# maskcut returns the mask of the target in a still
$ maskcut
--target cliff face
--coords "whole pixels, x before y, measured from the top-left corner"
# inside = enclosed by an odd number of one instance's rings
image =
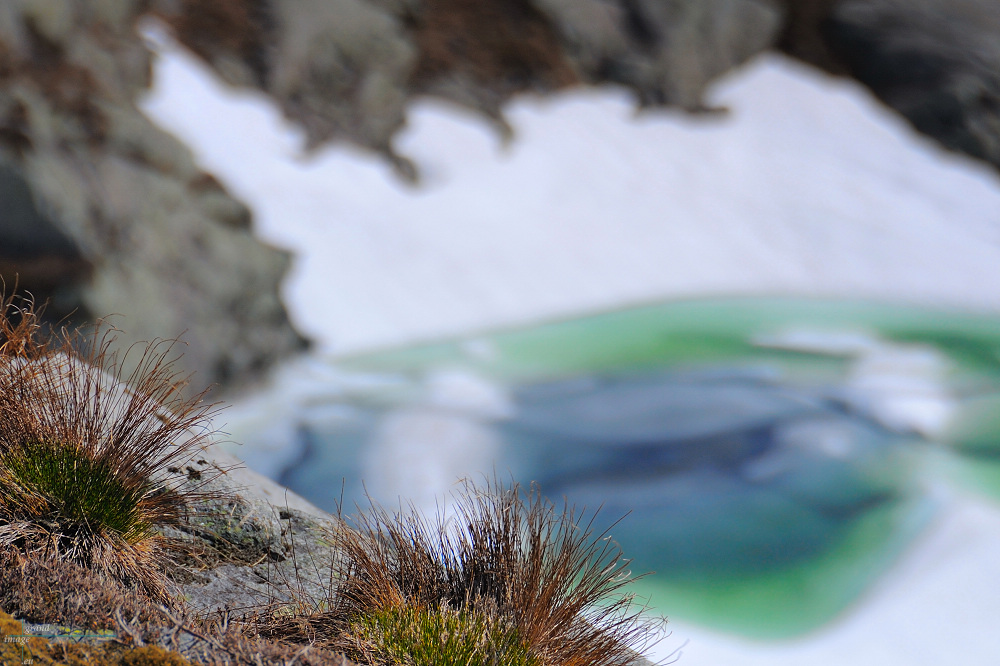
[[[991,0],[305,0],[7,0],[0,8],[0,276],[52,301],[57,316],[77,308],[83,317],[119,312],[132,340],[184,333],[189,345],[184,361],[202,383],[236,381],[303,345],[288,321],[277,290],[290,258],[254,239],[250,213],[213,178],[197,169],[188,150],[137,112],[134,100],[150,83],[150,55],[136,26],[143,17],[156,17],[231,84],[259,89],[277,101],[288,118],[304,128],[309,147],[345,140],[386,155],[403,178],[417,179],[416,168],[393,150],[393,136],[405,122],[407,103],[416,96],[440,96],[480,111],[504,133],[503,103],[521,91],[544,93],[579,84],[615,84],[632,89],[640,105],[672,105],[696,112],[703,109],[702,94],[710,81],[765,49],[777,48],[838,74],[856,77],[921,130],[948,146],[1000,166],[1000,7]]]
[[[642,104],[679,106],[693,110],[701,109],[701,93],[710,80],[773,44],[782,24],[783,10],[770,0],[620,0],[296,0],[212,0],[205,2],[190,1],[157,3],[155,13],[168,23],[182,42],[207,61],[229,83],[257,87],[278,101],[287,116],[305,128],[311,147],[330,140],[346,140],[380,151],[396,161],[404,176],[413,176],[412,168],[393,154],[391,137],[403,125],[407,101],[422,94],[442,97],[473,108],[502,125],[502,104],[514,94],[528,90],[543,93],[578,84],[621,84],[633,89]]]

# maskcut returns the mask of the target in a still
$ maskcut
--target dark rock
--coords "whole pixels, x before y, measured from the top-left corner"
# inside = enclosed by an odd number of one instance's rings
[[[46,314],[50,320],[61,320],[82,305],[76,285],[88,281],[93,274],[93,266],[82,255],[74,243],[36,207],[29,185],[17,170],[0,165],[0,279],[9,291],[15,289],[31,294],[38,302],[49,302]]]
[[[791,14],[800,20],[786,28],[782,46],[792,54],[837,73],[846,73],[869,87],[882,101],[908,119],[917,130],[932,137],[951,150],[962,152],[1000,167],[1000,4],[993,0],[816,0],[806,3],[809,10]]]
[[[779,49],[793,56],[834,73],[846,74],[838,58],[832,54],[824,32],[830,20],[834,10],[844,0],[781,0],[785,13],[785,21],[776,45]]]

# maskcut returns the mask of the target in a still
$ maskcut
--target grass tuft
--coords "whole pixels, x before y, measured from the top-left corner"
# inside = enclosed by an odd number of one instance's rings
[[[156,535],[156,526],[181,524],[197,491],[181,490],[181,479],[166,470],[190,460],[213,434],[208,424],[215,407],[203,401],[204,393],[185,399],[181,392],[185,382],[173,369],[172,342],[160,341],[128,349],[121,357],[113,349],[115,329],[100,325],[88,334],[78,330],[51,331],[42,326],[32,301],[0,297],[0,552],[21,561],[44,559],[73,562],[109,579],[141,589],[155,599],[167,601],[160,564],[166,551],[164,539]]]
[[[448,664],[507,666],[626,666],[658,639],[662,622],[649,621],[622,590],[633,579],[620,549],[606,533],[595,534],[592,521],[566,504],[560,512],[533,486],[527,491],[515,483],[507,489],[495,480],[479,487],[467,480],[456,496],[453,519],[430,522],[415,508],[395,515],[372,503],[370,512],[355,519],[356,530],[342,522],[331,528],[329,540],[339,556],[334,565],[328,597],[315,604],[316,611],[273,623],[265,632],[273,636],[314,641],[362,663],[425,666]]]
[[[365,663],[378,663],[387,666],[404,666],[430,664],[453,664],[465,666],[541,666],[541,662],[534,658],[515,628],[497,618],[481,612],[443,608],[433,609],[414,607],[389,608],[357,617],[351,624],[348,640],[353,643],[352,652]]]

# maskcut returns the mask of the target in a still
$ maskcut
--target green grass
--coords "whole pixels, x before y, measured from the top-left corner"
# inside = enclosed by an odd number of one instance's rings
[[[169,473],[194,456],[213,433],[208,424],[215,407],[203,401],[203,394],[183,398],[184,379],[173,370],[172,342],[158,341],[128,349],[122,357],[114,349],[114,329],[98,326],[90,334],[77,330],[52,331],[43,326],[31,302],[0,297],[0,551],[9,556],[63,560],[79,563],[96,573],[142,589],[160,601],[167,601],[161,564],[166,552],[154,526],[181,524],[194,501],[208,496],[189,486],[182,488],[182,477]],[[136,368],[126,374],[124,365]]]
[[[353,651],[367,662],[384,664],[390,666],[541,666],[541,662],[531,655],[525,642],[521,640],[516,629],[484,613],[453,610],[446,608],[433,610],[424,608],[403,606],[360,615],[351,624],[350,633],[355,644]]]
[[[150,536],[152,525],[146,520],[142,509],[145,498],[155,491],[155,486],[143,479],[123,478],[116,470],[112,462],[102,458],[93,459],[85,453],[65,444],[28,441],[15,454],[9,451],[0,460],[0,467],[6,471],[7,479],[2,488],[21,492],[4,499],[12,509],[19,503],[26,504],[29,497],[44,504],[36,514],[39,521],[63,521],[80,525],[81,529],[108,530],[131,544]],[[31,506],[21,505],[21,515],[31,513]]]
[[[365,664],[478,664],[478,654],[507,655],[498,664],[555,664],[599,666],[626,666],[658,639],[662,621],[648,619],[623,590],[634,579],[621,550],[607,532],[594,533],[594,519],[565,504],[560,512],[534,485],[527,491],[517,484],[505,488],[496,480],[479,487],[469,481],[455,496],[452,517],[429,520],[414,508],[394,514],[372,503],[370,511],[355,518],[355,528],[342,521],[331,527],[329,539],[336,552],[327,597],[312,604],[316,611],[278,620],[264,630],[267,635],[296,640],[309,638]],[[436,649],[454,650],[456,662],[442,658]],[[439,655],[436,660],[424,661],[420,654]]]

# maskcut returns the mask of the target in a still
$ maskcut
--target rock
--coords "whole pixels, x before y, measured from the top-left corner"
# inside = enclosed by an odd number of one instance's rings
[[[966,153],[1000,167],[1000,6],[994,0],[925,0],[906,2],[864,0],[843,3],[835,13],[828,30],[832,50],[842,58],[850,74],[871,88],[883,101],[906,117],[918,130],[935,138],[948,148]]]
[[[44,294],[50,299],[47,314],[56,320],[71,314],[81,298],[73,286],[90,280],[94,268],[81,254],[77,245],[37,209],[28,183],[19,172],[11,168],[0,165],[0,199],[3,203],[4,213],[0,218],[0,279],[8,290],[18,289],[33,294]]]
[[[768,0],[688,0],[668,3],[646,0],[427,0],[365,2],[358,0],[245,3],[216,1],[208,2],[159,2],[156,11],[173,29],[178,39],[209,62],[223,78],[235,84],[257,87],[279,101],[286,115],[305,129],[309,148],[334,139],[347,140],[386,154],[405,170],[405,163],[392,152],[391,139],[404,122],[407,101],[424,94],[442,97],[482,112],[504,132],[510,131],[502,118],[502,105],[513,95],[527,90],[545,93],[582,82],[623,84],[635,90],[643,105],[676,105],[691,110],[701,110],[704,89],[712,79],[772,45],[784,20],[780,6]],[[219,25],[230,26],[222,36]]]
[[[783,45],[793,54],[836,73],[846,73],[869,87],[882,101],[908,119],[917,130],[932,137],[947,148],[964,153],[1000,168],[1000,4],[992,0],[816,0],[807,3],[811,12],[798,12],[803,20],[793,32],[787,32]]]
[[[0,231],[0,272],[6,283],[32,291],[39,300],[53,298],[56,318],[79,308],[85,318],[120,313],[117,323],[129,331],[121,342],[180,336],[190,345],[182,363],[199,386],[243,379],[303,345],[303,339],[293,330],[278,296],[278,286],[289,264],[288,254],[260,243],[252,234],[247,208],[228,195],[222,186],[197,168],[188,149],[148,121],[134,106],[134,96],[149,86],[150,54],[133,30],[142,3],[19,0],[2,4],[0,21],[0,186],[10,193]]]
[[[785,14],[785,21],[776,45],[780,49],[788,54],[837,74],[846,74],[836,58],[831,52],[823,32],[835,8],[842,0],[781,0]]]
[[[630,0],[534,0],[552,20],[566,44],[568,53],[585,80],[592,83],[619,83],[634,89],[643,105],[672,105],[695,111],[703,109],[703,93],[711,80],[773,45],[783,22],[783,13],[777,3],[764,0]]]
[[[544,94],[579,82],[579,77],[561,43],[557,28],[543,11],[529,0],[425,0],[412,10],[408,20],[417,49],[417,59],[410,83],[411,95],[428,94],[448,99],[481,112],[494,121],[504,136],[512,133],[502,116],[502,105],[514,94],[531,91]]]
[[[180,593],[191,610],[207,614],[220,610],[259,607],[273,602],[318,601],[328,593],[332,552],[326,543],[325,534],[336,519],[296,494],[242,465],[242,461],[210,445],[176,473],[187,474],[185,485],[199,492],[215,493],[217,497],[201,504],[196,517],[180,528],[164,528],[163,533],[185,543],[197,553],[197,563],[185,562],[169,571]]]

